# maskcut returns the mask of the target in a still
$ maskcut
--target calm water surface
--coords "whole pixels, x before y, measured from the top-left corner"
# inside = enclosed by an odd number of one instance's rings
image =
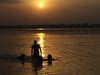
[[[63,29],[45,29],[39,28],[41,29],[19,29],[13,30],[15,29],[7,30],[0,30],[0,75],[100,75],[100,29]],[[52,61],[52,63],[50,66],[47,61],[43,61],[42,67],[38,67],[37,69],[31,61],[21,61],[17,59],[23,52],[26,56],[26,57],[30,57],[31,53],[31,47],[33,43],[34,40],[37,40],[41,47],[43,52],[42,56],[46,59],[48,54],[52,54],[53,58],[57,60]]]

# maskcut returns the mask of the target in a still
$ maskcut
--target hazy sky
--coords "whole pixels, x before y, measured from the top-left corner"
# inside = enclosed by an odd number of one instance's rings
[[[41,24],[58,24],[65,23],[63,24],[82,23],[100,23],[100,0],[0,0],[0,24],[3,25],[17,25],[19,24],[24,25]],[[39,5],[41,2],[43,6],[41,8]]]

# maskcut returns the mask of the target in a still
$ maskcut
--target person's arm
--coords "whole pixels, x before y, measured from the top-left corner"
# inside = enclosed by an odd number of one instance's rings
[[[42,56],[42,50],[40,46],[39,47],[41,54]]]
[[[42,54],[42,50],[40,46],[40,50]]]
[[[40,46],[41,57],[42,55],[42,50]]]

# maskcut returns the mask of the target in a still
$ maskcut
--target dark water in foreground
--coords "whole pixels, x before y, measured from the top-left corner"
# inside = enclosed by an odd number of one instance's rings
[[[7,30],[0,30],[0,75],[39,75],[100,75],[100,29],[68,29],[64,28],[66,29],[25,29]],[[48,54],[52,54],[53,58],[58,60],[52,61],[52,65],[49,65],[47,61],[43,61],[42,67],[40,67],[36,68],[34,63],[31,62],[31,60],[25,61],[21,61],[17,59],[23,52],[27,57],[30,57],[31,53],[31,47],[33,43],[34,40],[37,40],[41,47],[43,51],[42,57],[43,55],[44,59],[46,59]],[[22,64],[23,63],[25,64]]]

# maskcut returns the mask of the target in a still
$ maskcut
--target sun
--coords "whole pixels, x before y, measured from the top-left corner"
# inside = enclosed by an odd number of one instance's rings
[[[41,7],[44,5],[40,4],[38,5]]]

